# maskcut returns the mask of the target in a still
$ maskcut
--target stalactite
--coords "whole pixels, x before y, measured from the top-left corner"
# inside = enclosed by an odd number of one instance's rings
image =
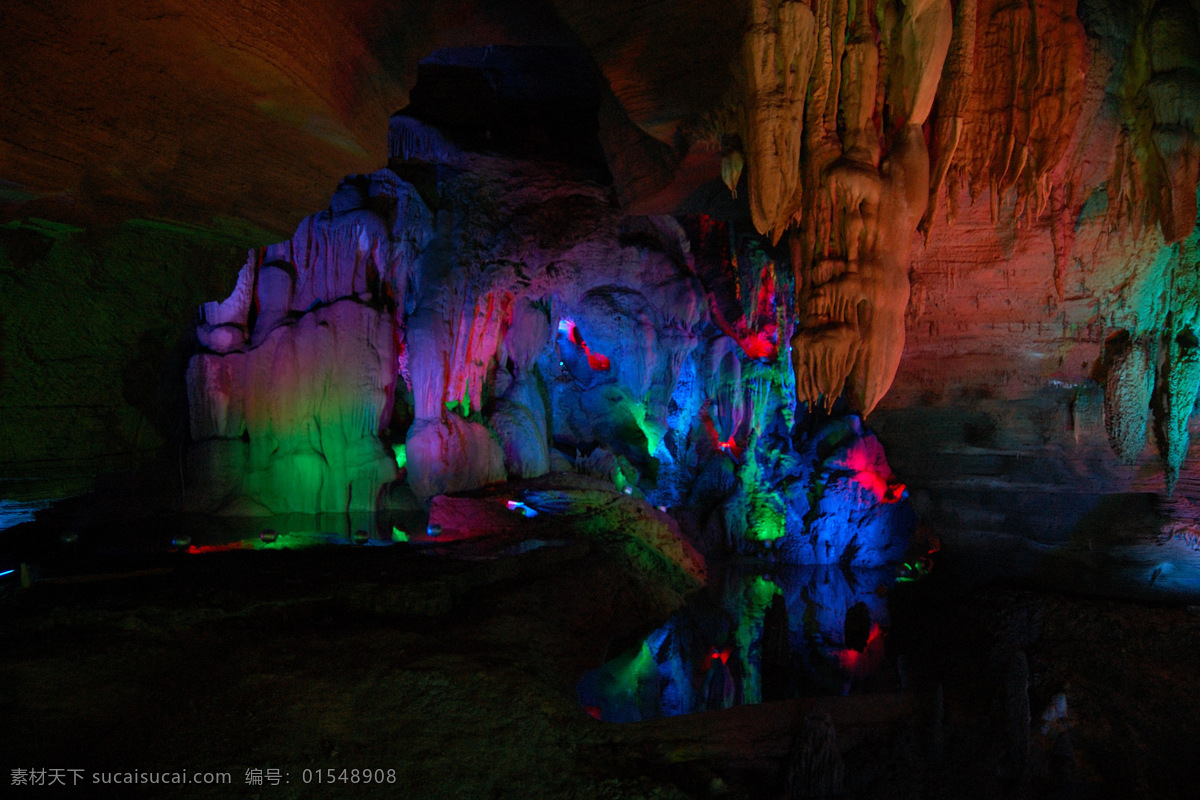
[[[880,55],[874,32],[867,16],[867,3],[859,3],[857,16],[842,58],[841,86],[839,94],[842,122],[842,142],[845,159],[877,166],[879,155],[879,140],[875,117]]]
[[[1156,349],[1154,340],[1149,337],[1134,338],[1122,331],[1110,338],[1105,348],[1107,375],[1105,382],[1105,423],[1111,447],[1124,463],[1133,464],[1146,446],[1146,431],[1155,376]]]
[[[1126,228],[1133,239],[1139,238],[1150,214],[1149,205],[1146,201],[1142,166],[1135,154],[1129,128],[1125,127],[1120,132],[1114,145],[1113,173],[1106,185],[1107,202],[1106,227],[1123,235]]]
[[[733,198],[737,199],[737,186],[744,168],[744,156],[738,151],[734,151],[722,157],[721,168],[722,180],[731,193]]]
[[[904,11],[892,34],[888,65],[888,111],[892,126],[923,125],[930,114],[953,33],[953,17],[949,0],[912,0],[904,4]]]
[[[805,131],[805,202],[804,227],[790,241],[798,288],[798,326],[791,340],[798,401],[830,409],[845,388],[853,407],[868,415],[892,383],[904,344],[904,311],[908,298],[908,255],[912,235],[927,204],[929,167],[922,126],[929,114],[952,35],[950,3],[937,0],[909,5],[898,18],[882,8],[878,31],[865,3],[858,6],[851,20],[842,4],[817,3],[818,47],[809,100],[824,111],[819,119],[809,119]],[[887,103],[881,115],[880,97]]]
[[[768,414],[774,412],[777,406],[775,399],[778,395],[778,372],[775,368],[752,361],[747,367],[744,377],[744,383],[747,387],[748,401],[752,430],[760,432],[765,430],[768,419]]]
[[[729,442],[738,433],[745,418],[745,401],[738,341],[726,336],[722,336],[710,343],[707,349],[707,374],[705,384],[705,393],[710,402],[709,412],[714,424],[719,442]]]
[[[1158,384],[1158,402],[1155,407],[1157,443],[1166,474],[1167,493],[1172,493],[1190,447],[1189,424],[1200,389],[1200,229],[1193,234],[1173,248],[1170,310],[1166,330],[1165,355]]]
[[[1143,0],[1127,19],[1135,28],[1127,45],[1124,63],[1120,67],[1123,77],[1120,89],[1124,128],[1109,181],[1110,226],[1158,224],[1168,245],[1186,238],[1195,227],[1197,186],[1200,181],[1200,34],[1193,9],[1185,0]]]
[[[938,112],[934,127],[934,140],[937,154],[931,177],[928,205],[919,226],[927,245],[930,232],[939,207],[940,192],[957,152],[964,125],[964,111],[973,84],[975,53],[977,0],[963,0],[956,5],[954,12],[954,30],[937,93]],[[953,181],[950,190],[952,197],[957,194],[957,181]]]
[[[1063,297],[1062,280],[1073,248],[1075,220],[1082,201],[1072,198],[1062,185],[1068,180],[1067,157],[1083,107],[1087,58],[1086,35],[1076,15],[1076,0],[1028,0],[1014,3],[997,0],[975,0],[956,4],[954,38],[939,89],[934,144],[936,155],[928,207],[919,226],[927,241],[936,220],[941,188],[945,184],[948,204],[947,219],[953,223],[960,188],[967,185],[973,203],[987,190],[992,219],[999,222],[1000,208],[1011,200],[1015,219],[1040,217],[1050,208],[1055,250],[1055,284],[1058,297]]]
[[[396,114],[391,117],[388,134],[388,143],[389,157],[404,160],[415,160],[439,164],[455,164],[459,159],[460,153],[459,148],[450,142],[439,130],[412,117],[401,114]]]
[[[1188,451],[1190,440],[1188,426],[1200,389],[1200,341],[1197,337],[1197,329],[1183,328],[1175,333],[1168,343],[1160,404],[1163,415],[1160,447],[1166,471],[1166,482],[1168,494],[1172,493]]]
[[[1187,237],[1195,226],[1197,185],[1200,178],[1200,145],[1196,142],[1200,131],[1200,32],[1197,28],[1194,8],[1182,0],[1162,0],[1154,5],[1147,30],[1147,48],[1152,73],[1144,88],[1152,109],[1154,121],[1151,137],[1162,160],[1169,188],[1160,208],[1160,221],[1166,242],[1171,243]]]
[[[510,292],[492,291],[464,305],[457,316],[458,324],[449,362],[451,368],[446,377],[446,385],[441,402],[455,402],[467,397],[472,411],[480,411],[483,407],[483,388],[490,384],[490,373],[494,371],[497,354],[512,316],[513,296]]]
[[[751,213],[756,230],[777,242],[798,209],[794,198],[800,186],[799,174],[801,139],[804,126],[805,96],[815,50],[815,21],[811,9],[796,0],[752,0],[751,25],[743,37],[740,74],[744,94],[739,125],[748,170]]]
[[[1028,154],[1023,171],[1015,177],[1025,203],[1033,201],[1033,216],[1040,216],[1046,209],[1053,189],[1062,185],[1053,183],[1055,171],[1068,155],[1068,147],[1082,111],[1088,58],[1086,35],[1076,15],[1076,0],[1041,1],[1036,8],[1036,78],[1031,89]]]
[[[1058,300],[1061,302],[1064,296],[1064,278],[1074,244],[1075,236],[1075,220],[1076,212],[1068,202],[1065,188],[1061,185],[1056,185],[1051,191],[1050,201],[1051,231],[1054,253],[1053,281]]]

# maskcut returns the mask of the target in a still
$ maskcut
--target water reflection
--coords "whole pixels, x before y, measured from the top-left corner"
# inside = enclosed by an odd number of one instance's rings
[[[892,569],[849,570],[833,565],[804,566],[757,563],[710,567],[711,583],[690,605],[635,646],[585,675],[577,686],[582,705],[595,717],[608,721],[634,721],[814,694],[840,694],[869,686],[879,676],[883,662],[884,633],[888,626],[886,594],[895,577]]]
[[[0,499],[0,531],[34,520],[36,512],[52,505],[56,500],[45,500],[27,501],[4,499]]]

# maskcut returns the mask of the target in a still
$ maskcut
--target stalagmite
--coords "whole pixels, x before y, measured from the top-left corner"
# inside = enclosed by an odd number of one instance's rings
[[[826,713],[814,712],[805,717],[793,740],[787,763],[787,796],[792,799],[832,797],[843,793],[845,776],[845,766],[839,751],[833,719]]]

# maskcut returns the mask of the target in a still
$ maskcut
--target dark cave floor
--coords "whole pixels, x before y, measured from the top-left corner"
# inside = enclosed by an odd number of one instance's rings
[[[578,677],[653,628],[680,606],[680,595],[644,577],[587,539],[568,539],[515,555],[510,540],[461,543],[434,557],[415,547],[328,546],[292,551],[114,554],[44,562],[42,575],[87,580],[46,580],[23,590],[9,585],[0,606],[0,746],[8,783],[16,769],[83,769],[85,774],[143,770],[228,772],[230,785],[21,787],[21,793],[85,797],[752,798],[783,796],[783,773],[794,729],[814,707],[833,719],[845,765],[844,798],[1195,797],[1200,729],[1200,616],[1184,607],[1082,597],[1000,585],[953,587],[950,558],[922,582],[894,588],[888,654],[896,685],[894,692],[793,700],[626,725],[595,721],[575,702]],[[327,785],[304,770],[394,770],[395,783]],[[1041,712],[1059,691],[1067,697],[1068,715],[1041,733]],[[248,770],[280,769],[281,785],[247,785]]]

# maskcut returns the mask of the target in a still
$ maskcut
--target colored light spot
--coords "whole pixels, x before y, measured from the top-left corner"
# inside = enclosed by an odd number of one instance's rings
[[[747,312],[752,314],[749,325],[744,317],[731,324],[726,319],[714,300],[710,297],[710,313],[714,322],[722,332],[736,340],[748,357],[755,359],[772,360],[778,355],[778,327],[776,322],[774,262],[766,262],[760,274],[760,282],[753,309]],[[736,270],[736,257],[729,264]]]
[[[510,500],[506,502],[506,507],[512,511],[520,511],[524,516],[528,518],[537,516],[538,512],[521,501]]]
[[[883,636],[883,631],[877,623],[872,622],[866,645],[862,651],[855,650],[851,648],[840,648],[836,650],[836,657],[843,670],[849,673],[855,673],[860,666],[866,667],[870,661],[879,657]]]
[[[464,382],[463,395],[459,400],[452,400],[445,403],[446,409],[452,413],[455,413],[464,418],[468,418],[472,410],[471,403],[469,385],[469,380]]]
[[[913,582],[926,576],[931,572],[933,565],[932,559],[927,556],[922,556],[911,562],[906,562],[901,565],[901,573],[896,580],[902,583]]]
[[[562,319],[558,327],[560,332],[565,333],[570,341],[585,352],[589,366],[594,371],[608,371],[611,367],[611,361],[607,356],[595,352],[588,346],[578,328],[571,319]]]
[[[15,569],[10,569],[0,573],[0,577],[3,577],[15,573]]]
[[[770,604],[772,598],[777,594],[782,594],[781,588],[772,580],[762,576],[757,576],[748,588],[748,597],[757,608],[764,609]]]
[[[852,445],[846,454],[846,466],[854,471],[854,479],[862,486],[873,494],[877,503],[897,503],[907,496],[907,489],[904,483],[889,483],[889,476],[881,475],[863,439]]]
[[[247,543],[239,541],[235,541],[227,544],[201,545],[189,545],[186,551],[190,554],[206,554],[220,552],[228,552],[237,550],[250,549],[254,547],[253,543]]]
[[[762,331],[752,331],[741,337],[735,337],[747,356],[756,359],[769,359],[774,358],[777,352],[777,345],[774,340],[776,325],[770,325]]]
[[[398,469],[405,469],[407,464],[406,445],[404,444],[397,444],[392,447]]]
[[[594,353],[584,347],[587,355],[589,366],[593,371],[608,371],[611,366],[610,360],[604,355]]]
[[[772,542],[783,538],[786,534],[786,520],[783,514],[767,505],[761,509],[760,517],[753,531],[754,538],[762,542]]]
[[[408,542],[409,538],[406,532],[401,530],[394,526],[392,530],[392,539],[394,542],[401,543]]]
[[[735,434],[731,433],[727,439],[722,440],[717,432],[715,424],[710,413],[706,410],[702,416],[702,421],[715,449],[729,454],[736,460],[740,460],[742,456],[742,451],[735,439]]]

